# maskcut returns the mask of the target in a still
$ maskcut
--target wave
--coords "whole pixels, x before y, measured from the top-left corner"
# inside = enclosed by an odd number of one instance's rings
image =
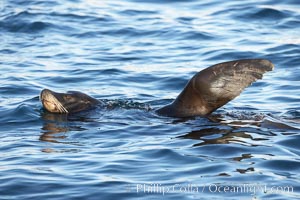
[[[292,16],[292,14],[290,11],[282,10],[278,10],[274,8],[264,8],[258,7],[254,8],[246,7],[244,8],[242,8],[234,9],[231,15],[232,15],[233,18],[237,20],[248,21],[255,21],[259,22],[264,21],[268,22],[269,21],[274,22],[274,24],[276,24],[280,21],[284,20]],[[235,12],[238,10],[244,10],[244,12]]]

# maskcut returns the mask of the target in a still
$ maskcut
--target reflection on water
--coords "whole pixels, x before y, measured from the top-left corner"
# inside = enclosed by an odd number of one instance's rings
[[[184,135],[179,136],[178,138],[199,140],[203,141],[192,146],[199,146],[211,144],[223,144],[238,143],[244,145],[257,146],[264,145],[263,141],[268,140],[265,136],[275,136],[272,130],[282,131],[284,133],[293,130],[300,130],[294,126],[291,125],[289,121],[282,119],[276,119],[269,116],[265,116],[261,114],[251,114],[247,112],[237,112],[235,113],[231,112],[224,115],[216,115],[214,114],[208,117],[211,121],[219,123],[218,125],[210,126],[202,128],[198,130],[194,130]],[[250,134],[255,133],[255,137]],[[258,138],[257,135],[263,136]]]
[[[257,146],[257,144],[253,143],[255,141],[267,140],[268,139],[260,138],[254,138],[246,132],[235,130],[235,127],[231,130],[223,130],[215,128],[210,128],[208,129],[204,129],[196,131],[193,131],[183,136],[179,136],[182,138],[200,140],[202,140],[202,142],[192,145],[195,146],[200,146],[212,144],[224,144],[237,143],[245,145]],[[208,139],[203,136],[212,136],[212,135],[216,137],[218,138],[216,138]],[[252,140],[253,142],[249,142],[249,140]]]
[[[88,129],[83,128],[79,125],[73,125],[72,122],[73,119],[64,114],[56,114],[45,112],[41,112],[41,116],[43,120],[43,125],[41,129],[41,134],[39,138],[40,141],[45,142],[57,143],[61,144],[70,145],[73,147],[69,148],[62,148],[58,149],[48,148],[44,148],[40,151],[47,153],[56,153],[61,152],[59,153],[72,152],[79,152],[80,150],[79,148],[75,148],[76,146],[80,146],[82,145],[80,141],[77,141],[68,139],[69,136],[68,136],[71,131],[83,131]],[[83,118],[78,118],[75,121],[82,119]]]
[[[243,145],[247,145],[256,146],[257,144],[252,142],[266,140],[268,139],[263,138],[255,138],[249,133],[254,132],[261,134],[262,131],[259,130],[259,127],[255,128],[243,128],[243,126],[251,126],[260,124],[260,122],[254,121],[251,122],[247,121],[246,122],[240,121],[234,121],[225,123],[220,120],[220,124],[217,126],[205,128],[205,127],[198,130],[194,130],[186,134],[178,137],[181,138],[199,140],[203,141],[192,146],[200,146],[212,144],[223,144],[238,143]],[[268,132],[263,135],[269,135],[272,133]]]
[[[63,143],[61,140],[65,139],[68,136],[64,135],[60,135],[57,133],[67,133],[71,129],[68,124],[67,116],[65,115],[57,114],[53,114],[45,112],[46,113],[42,113],[43,125],[40,138],[41,141],[51,142],[58,143]]]

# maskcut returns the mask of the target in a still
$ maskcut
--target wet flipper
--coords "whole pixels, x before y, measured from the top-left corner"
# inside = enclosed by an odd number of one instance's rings
[[[180,117],[203,116],[209,114],[236,97],[247,87],[257,80],[262,78],[263,74],[268,71],[273,71],[274,66],[270,61],[263,59],[246,59],[244,60],[239,60],[221,63],[214,65],[203,70],[194,75],[194,76],[188,83],[173,103],[157,110],[158,114],[174,117]]]

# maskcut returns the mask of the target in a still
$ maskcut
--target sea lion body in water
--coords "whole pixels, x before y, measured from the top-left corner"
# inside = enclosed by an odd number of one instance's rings
[[[90,109],[101,103],[102,102],[81,92],[75,91],[69,91],[66,93],[60,93],[54,92],[48,89],[43,89],[40,95],[40,99],[42,103],[44,108],[48,111],[54,113],[74,113]]]
[[[157,110],[157,113],[161,115],[173,117],[181,117],[204,116],[209,114],[236,97],[247,87],[258,79],[261,79],[265,72],[273,70],[274,66],[270,61],[263,59],[247,59],[243,60],[238,60],[217,64],[207,68],[195,74],[187,84],[184,89],[172,103]],[[40,98],[45,109],[54,113],[73,113],[89,109],[97,105],[102,103],[102,102],[83,93],[79,92],[57,93],[47,89],[44,89],[41,93]]]

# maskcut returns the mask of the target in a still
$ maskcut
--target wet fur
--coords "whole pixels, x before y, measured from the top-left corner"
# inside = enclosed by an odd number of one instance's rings
[[[204,116],[209,114],[236,97],[247,87],[257,80],[262,78],[263,74],[268,71],[273,71],[274,66],[270,61],[263,59],[246,59],[244,60],[238,60],[216,64],[201,71],[195,74],[175,100],[174,102],[157,110],[157,114],[174,117],[181,117]],[[50,112],[59,113],[73,113],[82,111],[90,108],[100,103],[101,102],[83,93],[74,91],[66,93],[57,93],[47,89],[46,89],[41,92],[40,98],[43,104],[44,108]]]

